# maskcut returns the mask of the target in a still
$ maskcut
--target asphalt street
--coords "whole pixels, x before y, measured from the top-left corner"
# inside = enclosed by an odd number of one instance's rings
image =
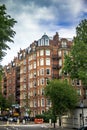
[[[49,128],[42,126],[44,125],[39,126],[41,125],[36,126],[38,125],[25,126],[27,125],[23,126],[0,126],[0,130],[72,130],[74,129],[64,128]]]
[[[22,123],[16,124],[18,123],[12,123],[14,122],[10,123],[12,122],[7,123],[7,122],[0,121],[0,130],[74,130],[76,129],[64,128],[60,128],[57,126],[56,125],[57,128],[53,128],[53,126],[48,123],[38,124],[33,123],[35,122],[29,122],[24,124]]]

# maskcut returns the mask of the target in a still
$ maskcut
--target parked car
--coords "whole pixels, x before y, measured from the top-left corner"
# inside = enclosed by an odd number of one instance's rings
[[[9,116],[8,121],[12,122],[14,120],[12,119],[14,118],[10,117]]]
[[[84,127],[81,127],[77,130],[87,130],[87,126],[82,126]]]
[[[3,119],[3,116],[0,116],[0,121],[4,120]]]
[[[16,117],[13,117],[13,122],[18,122],[16,121],[20,118]]]
[[[29,116],[25,116],[22,118],[26,121],[30,121],[30,117]]]
[[[3,116],[3,121],[8,121],[8,116]]]

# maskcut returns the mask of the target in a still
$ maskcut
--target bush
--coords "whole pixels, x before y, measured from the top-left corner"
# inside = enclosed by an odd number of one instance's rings
[[[44,121],[45,122],[49,122],[49,119],[51,119],[50,115],[43,113],[45,114],[36,115],[36,118],[40,119],[41,117]]]

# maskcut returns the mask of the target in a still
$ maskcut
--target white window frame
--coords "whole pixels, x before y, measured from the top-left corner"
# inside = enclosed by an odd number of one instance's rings
[[[47,99],[46,103],[47,101],[47,106],[51,106],[51,101],[52,100],[48,99]]]
[[[36,66],[36,62],[35,61],[33,67],[35,70]]]
[[[44,68],[43,68],[41,69],[40,70],[40,75],[44,75]]]
[[[45,91],[44,93],[44,88],[42,88],[41,91],[41,95],[44,95]]]
[[[43,56],[44,54],[44,50],[40,50],[40,56]]]
[[[45,106],[45,99],[43,97],[41,100],[41,106]]]
[[[50,50],[45,50],[45,52],[46,56],[50,56]]]
[[[66,41],[62,41],[62,43],[61,43],[63,48],[66,48],[67,46],[67,42]]]
[[[45,39],[45,45],[48,46],[49,46],[49,39]]]
[[[40,80],[40,84],[43,85],[45,84],[45,82],[44,78],[41,78]]]
[[[62,59],[60,59],[59,62],[59,66],[62,66]]]
[[[48,66],[51,64],[50,61],[51,63],[50,59],[51,58],[46,58],[46,65],[48,65]]]
[[[40,64],[41,66],[44,65],[44,58],[41,58],[40,60]]]
[[[41,39],[41,46],[44,46],[44,39]]]

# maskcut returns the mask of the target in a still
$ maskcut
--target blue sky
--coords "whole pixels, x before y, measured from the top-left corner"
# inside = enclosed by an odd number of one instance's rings
[[[86,18],[87,18],[87,0],[0,0],[0,5],[3,4],[5,4],[7,9],[7,14],[11,15],[17,22],[17,23],[14,28],[14,29],[16,32],[16,34],[14,38],[14,44],[12,43],[7,44],[10,46],[11,50],[7,50],[7,54],[4,58],[2,62],[2,65],[7,65],[12,59],[13,61],[14,56],[17,56],[18,51],[19,53],[20,48],[23,49],[27,47],[35,40],[36,40],[40,39],[43,34],[45,33],[49,36],[53,36],[56,32],[58,32],[60,37],[73,38],[75,35],[75,30],[76,26],[80,23],[80,21]]]

